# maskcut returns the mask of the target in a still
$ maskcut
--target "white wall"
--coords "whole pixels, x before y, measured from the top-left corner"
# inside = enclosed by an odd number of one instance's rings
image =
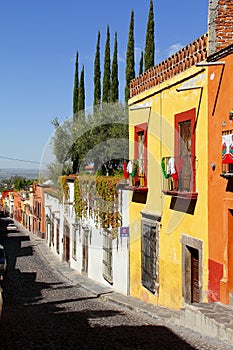
[[[70,228],[70,267],[74,269],[81,274],[82,272],[83,250],[82,246],[85,227],[89,229],[88,244],[88,277],[107,286],[111,287],[115,290],[128,295],[129,266],[128,237],[120,237],[120,227],[118,230],[118,237],[112,240],[113,250],[112,260],[113,284],[109,284],[104,278],[102,273],[103,271],[103,229],[99,227],[96,228],[92,219],[88,218],[84,220],[77,220],[75,217],[73,202],[74,183],[68,183],[69,187],[69,205],[60,204],[58,199],[46,193],[45,198],[45,213],[50,216],[54,214],[55,221],[54,230],[54,246],[51,246],[52,251],[57,255],[56,248],[56,241],[57,237],[56,232],[56,219],[60,219],[60,235],[60,249],[59,258],[62,259],[63,253],[63,244],[62,240],[63,236],[63,231],[64,217],[67,221]],[[120,203],[120,210],[122,217],[122,227],[129,227],[129,214],[128,207],[129,195],[128,191],[120,191],[119,199]],[[72,239],[75,232],[76,236],[76,260],[72,257],[74,240]],[[50,238],[48,232],[48,244]]]

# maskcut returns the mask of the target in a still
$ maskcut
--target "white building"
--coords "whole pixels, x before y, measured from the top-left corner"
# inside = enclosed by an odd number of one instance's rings
[[[52,251],[62,260],[67,261],[71,267],[79,273],[105,285],[111,287],[115,290],[125,294],[129,294],[129,254],[128,250],[129,240],[129,221],[128,204],[129,192],[122,189],[118,189],[118,207],[121,217],[121,226],[113,229],[111,226],[107,228],[101,228],[100,219],[96,222],[91,214],[91,210],[95,210],[95,200],[93,203],[93,208],[87,207],[87,214],[79,220],[76,216],[74,202],[74,187],[75,177],[72,176],[67,178],[68,189],[68,197],[63,196],[63,202],[59,204],[59,201],[52,192],[45,192],[45,213],[47,220],[47,232],[46,236],[47,242]]]

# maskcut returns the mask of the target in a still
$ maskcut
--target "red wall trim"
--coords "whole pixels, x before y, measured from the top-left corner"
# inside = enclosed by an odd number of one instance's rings
[[[144,143],[144,169],[145,173],[144,182],[144,186],[147,186],[147,179],[148,175],[147,173],[148,165],[147,167],[148,157],[147,147],[148,139],[148,123],[141,123],[143,124],[136,125],[134,128],[134,158],[135,160],[138,159],[139,155],[139,145],[138,140],[139,142],[139,137],[138,133],[143,131],[144,133],[145,138]]]

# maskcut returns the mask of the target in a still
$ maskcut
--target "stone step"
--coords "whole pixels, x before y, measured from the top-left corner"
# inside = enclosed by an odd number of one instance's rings
[[[200,333],[208,336],[215,337],[219,339],[227,342],[233,345],[233,307],[231,306],[224,305],[220,303],[194,303],[192,304],[187,304],[184,308],[180,314],[180,324],[187,328],[193,329]]]
[[[233,306],[233,293],[230,293],[230,305]]]

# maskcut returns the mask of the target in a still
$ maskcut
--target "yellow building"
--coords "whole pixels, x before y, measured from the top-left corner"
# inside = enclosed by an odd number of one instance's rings
[[[207,69],[197,64],[205,60],[207,56],[208,35],[205,34],[178,52],[156,66],[147,71],[131,82],[131,97],[129,101],[130,166],[128,168],[130,181],[128,188],[131,192],[130,210],[130,294],[146,301],[174,308],[179,308],[185,303],[207,301],[208,283],[208,219],[207,210],[208,204],[207,181],[207,135],[208,131],[207,116],[208,101],[207,90]]]

